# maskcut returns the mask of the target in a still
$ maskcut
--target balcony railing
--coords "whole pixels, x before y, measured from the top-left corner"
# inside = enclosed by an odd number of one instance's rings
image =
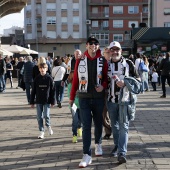
[[[89,12],[89,17],[95,17],[96,18],[97,17],[99,19],[98,17],[104,17],[105,19],[109,18],[109,13],[101,12],[95,13]]]
[[[93,4],[99,4],[97,5],[105,3],[109,3],[109,0],[89,0],[90,5],[91,4],[95,3]]]

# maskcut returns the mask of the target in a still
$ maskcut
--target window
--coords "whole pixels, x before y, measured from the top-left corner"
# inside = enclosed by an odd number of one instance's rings
[[[144,6],[146,7],[143,7],[143,13],[148,13],[148,6]]]
[[[108,27],[108,23],[110,22],[107,21],[103,21],[103,26],[104,28]]]
[[[61,6],[61,10],[67,10],[67,3],[62,3]]]
[[[105,17],[109,17],[109,7],[104,7],[104,11]]]
[[[94,33],[90,35],[96,37],[99,41],[101,46],[105,46],[109,44],[109,34],[107,33]]]
[[[75,44],[74,47],[75,51],[77,49],[80,49],[79,44]]]
[[[98,8],[96,7],[92,7],[92,13],[97,14],[98,12]]]
[[[68,38],[68,32],[62,32],[61,34],[61,38],[66,39]]]
[[[131,14],[135,14],[139,13],[139,7],[137,6],[128,6],[128,13]]]
[[[55,39],[56,37],[56,31],[47,31],[47,38],[50,38]]]
[[[73,24],[78,24],[79,26],[79,16],[74,16],[73,19]]]
[[[170,15],[170,8],[166,8],[165,10],[164,8],[164,15]]]
[[[63,24],[67,24],[67,17],[61,17],[61,23]]]
[[[122,28],[123,26],[123,20],[113,20],[113,27],[116,28]]]
[[[115,41],[122,42],[123,40],[123,34],[114,34],[113,37],[114,42]]]
[[[76,38],[74,39],[79,38],[79,32],[73,32],[73,38]]]
[[[32,33],[27,33],[26,36],[27,34],[27,39],[32,39]]]
[[[26,18],[26,25],[31,25],[31,18]]]
[[[26,11],[30,12],[31,10],[31,5],[27,5],[26,7]]]
[[[132,28],[132,25],[130,25],[134,23],[135,24],[135,28],[139,27],[139,25],[138,21],[129,21],[128,23],[128,27],[131,28]]]
[[[170,27],[170,22],[165,22],[164,25],[164,27]]]
[[[73,3],[73,11],[79,11],[79,3]]]
[[[57,47],[53,47],[53,51],[56,51],[57,49]]]
[[[98,27],[98,21],[92,21],[92,27]]]
[[[47,3],[46,6],[47,11],[55,11],[56,9],[56,3]]]
[[[47,17],[47,24],[56,24],[56,17]]]
[[[123,14],[123,6],[113,6],[113,13],[116,14]]]

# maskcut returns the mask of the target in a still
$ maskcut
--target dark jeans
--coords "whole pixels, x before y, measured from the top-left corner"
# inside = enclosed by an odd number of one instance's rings
[[[32,86],[32,82],[25,82],[26,93],[28,104],[30,102],[31,90]]]
[[[104,106],[104,98],[100,99],[84,98],[79,98],[80,112],[81,117],[82,121],[83,129],[83,153],[86,154],[91,155],[91,134],[92,118],[94,122],[94,127],[95,144],[101,144],[102,142],[102,129],[103,123],[102,114]]]
[[[4,91],[5,89],[5,75],[0,75],[0,92]]]
[[[156,82],[153,82],[151,83],[154,91],[156,91]]]
[[[161,79],[162,85],[163,96],[166,96],[166,89],[165,85],[166,79],[168,84],[170,87],[170,76],[168,75],[161,75]]]
[[[61,81],[55,81],[55,87],[56,95],[56,99],[57,103],[61,103],[63,101],[64,93],[64,88],[66,87],[61,86]]]

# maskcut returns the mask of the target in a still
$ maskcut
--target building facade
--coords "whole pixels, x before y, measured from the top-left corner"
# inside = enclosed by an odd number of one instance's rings
[[[87,24],[88,32],[89,35],[95,35],[100,41],[101,46],[105,46],[109,44],[109,42],[114,41],[112,40],[119,41],[124,49],[124,53],[127,53],[126,49],[130,49],[132,46],[131,36],[132,24],[133,24],[135,28],[141,26],[150,24],[150,9],[149,11],[150,5],[148,0],[137,0],[139,1],[133,0],[120,0],[88,0],[88,11],[87,15],[88,21],[89,24]]]
[[[72,54],[75,49],[84,49],[87,36],[86,17],[86,1],[84,0],[45,0],[28,0],[27,5],[25,8],[25,37],[27,44],[30,44],[32,49],[41,52],[51,52],[55,54],[53,55],[58,55],[62,56],[66,54]]]

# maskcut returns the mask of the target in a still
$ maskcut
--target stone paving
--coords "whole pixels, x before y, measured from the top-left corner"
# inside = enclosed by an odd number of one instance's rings
[[[65,93],[65,96],[62,109],[55,107],[51,109],[51,115],[52,127],[54,131],[53,135],[50,137],[46,131],[45,138],[41,140],[37,139],[38,133],[39,135],[36,117],[36,110],[31,108],[27,103],[25,93],[20,89],[12,88],[14,89],[9,88],[9,84],[7,84],[6,93],[1,93],[0,96],[0,170],[8,170],[12,169],[19,170],[62,170],[79,169],[78,165],[82,157],[82,139],[80,138],[76,144],[71,143],[72,138],[71,123],[72,118],[69,111],[67,95]],[[162,93],[160,86],[156,92],[152,91],[138,95],[137,112],[135,121],[131,122],[130,126],[127,158],[128,162],[125,164],[119,165],[116,158],[110,157],[110,153],[113,147],[112,137],[110,140],[103,140],[103,147],[104,155],[101,157],[94,157],[94,136],[92,141],[93,153],[93,161],[91,165],[83,169],[96,170],[122,170],[126,169],[131,170],[157,170],[170,169],[170,87],[167,86],[167,98],[163,99],[159,98]]]

